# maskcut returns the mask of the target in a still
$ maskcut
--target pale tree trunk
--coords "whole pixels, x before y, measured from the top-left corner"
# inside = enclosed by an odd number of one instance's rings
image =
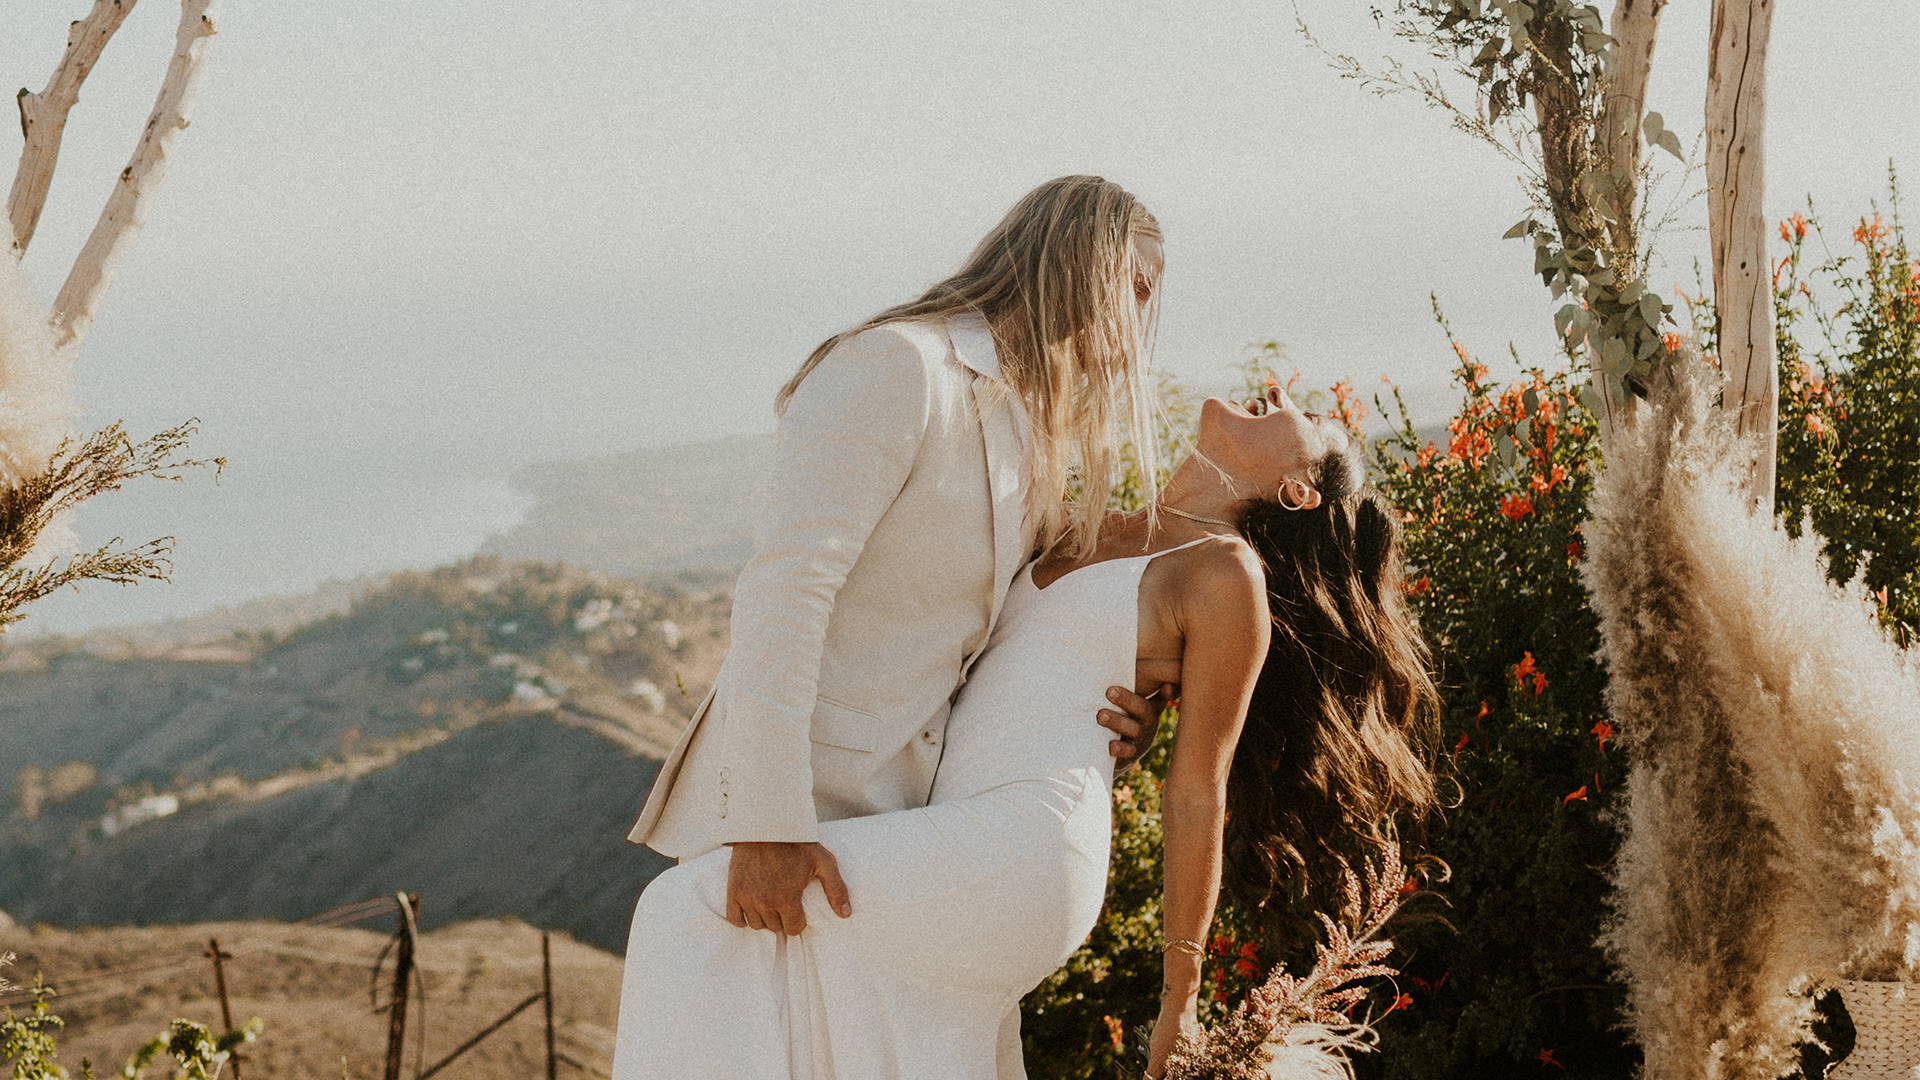
[[[1617,186],[1611,208],[1616,218],[1610,229],[1616,251],[1630,258],[1638,259],[1637,211],[1638,178],[1642,140],[1640,130],[1645,108],[1645,98],[1659,19],[1668,0],[1617,0],[1608,32],[1615,38],[1613,66],[1603,100],[1603,133],[1608,161],[1625,182]]]
[[[174,53],[139,142],[128,165],[121,171],[111,194],[54,303],[51,317],[57,346],[77,345],[94,321],[99,301],[123,246],[143,221],[145,198],[162,173],[173,136],[186,127],[185,109],[202,63],[205,42],[216,33],[210,12],[214,0],[183,0]]]
[[[138,0],[96,0],[87,16],[70,24],[67,47],[46,88],[36,94],[22,88],[17,97],[24,147],[9,196],[7,206],[14,252],[24,252],[34,234],[54,172],[68,114],[78,98],[79,91],[105,47]]]
[[[1706,109],[1708,203],[1719,354],[1727,379],[1722,405],[1737,412],[1737,431],[1754,445],[1749,491],[1758,505],[1772,511],[1777,447],[1777,373],[1772,290],[1763,213],[1764,179],[1765,64],[1773,0],[1713,0],[1711,47]]]
[[[1638,197],[1645,98],[1660,16],[1668,0],[1617,0],[1608,31],[1615,40],[1613,63],[1602,101],[1600,143],[1606,162],[1618,178],[1609,204],[1614,220],[1608,224],[1609,257],[1618,274],[1623,267],[1639,274]],[[1635,397],[1606,379],[1597,379],[1603,439],[1610,437],[1633,412]]]

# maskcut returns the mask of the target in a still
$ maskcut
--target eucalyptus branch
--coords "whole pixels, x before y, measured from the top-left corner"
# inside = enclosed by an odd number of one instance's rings
[[[1616,0],[1612,33],[1595,5],[1574,0],[1398,0],[1390,13],[1375,11],[1395,36],[1421,45],[1474,87],[1478,107],[1470,113],[1452,100],[1438,74],[1407,75],[1396,60],[1380,75],[1351,57],[1333,56],[1335,69],[1376,93],[1411,92],[1448,115],[1455,128],[1496,147],[1509,160],[1520,164],[1532,211],[1505,235],[1532,241],[1535,270],[1555,298],[1565,299],[1554,315],[1555,330],[1572,355],[1584,358],[1594,377],[1582,395],[1611,431],[1664,352],[1663,324],[1673,309],[1644,286],[1647,165],[1639,152],[1642,138],[1684,159],[1677,136],[1666,130],[1658,114],[1643,111],[1657,21],[1666,0]]]

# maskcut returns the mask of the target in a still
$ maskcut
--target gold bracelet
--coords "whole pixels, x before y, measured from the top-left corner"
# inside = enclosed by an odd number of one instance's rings
[[[1173,949],[1190,952],[1196,957],[1203,958],[1207,955],[1205,947],[1198,941],[1191,939],[1174,939],[1166,942],[1162,951]]]

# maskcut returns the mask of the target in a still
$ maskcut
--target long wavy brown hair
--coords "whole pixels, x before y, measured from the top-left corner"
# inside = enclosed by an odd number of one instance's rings
[[[1288,948],[1301,946],[1307,927],[1299,911],[1337,911],[1342,870],[1362,867],[1389,843],[1411,839],[1439,804],[1431,763],[1439,732],[1439,712],[1429,650],[1403,598],[1397,514],[1383,496],[1365,484],[1365,463],[1357,446],[1325,456],[1312,471],[1323,502],[1311,510],[1292,510],[1272,500],[1253,500],[1237,525],[1263,562],[1272,616],[1271,642],[1232,762],[1227,792],[1226,885],[1234,901]]]
[[[977,245],[961,269],[915,299],[884,310],[819,344],[776,398],[777,410],[835,345],[862,330],[897,320],[939,318],[970,310],[984,315],[992,328],[1003,375],[1029,416],[1027,516],[1043,547],[1067,537],[1077,558],[1093,552],[1106,510],[1102,498],[1066,499],[1075,479],[1086,492],[1110,491],[1121,472],[1120,447],[1130,432],[1139,453],[1151,457],[1154,397],[1145,383],[1160,295],[1160,266],[1138,266],[1134,238],[1162,239],[1158,221],[1133,194],[1100,176],[1069,175],[1044,182],[1024,195]],[[1150,298],[1143,319],[1133,292],[1137,276],[1150,283]],[[1142,459],[1138,470],[1151,488],[1155,462]]]

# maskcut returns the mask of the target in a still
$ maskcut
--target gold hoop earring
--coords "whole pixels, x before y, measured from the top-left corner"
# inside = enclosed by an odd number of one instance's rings
[[[1305,485],[1296,480],[1287,480],[1281,485],[1276,494],[1276,501],[1285,509],[1292,511],[1298,511],[1309,508],[1309,502],[1306,494],[1293,494]]]

